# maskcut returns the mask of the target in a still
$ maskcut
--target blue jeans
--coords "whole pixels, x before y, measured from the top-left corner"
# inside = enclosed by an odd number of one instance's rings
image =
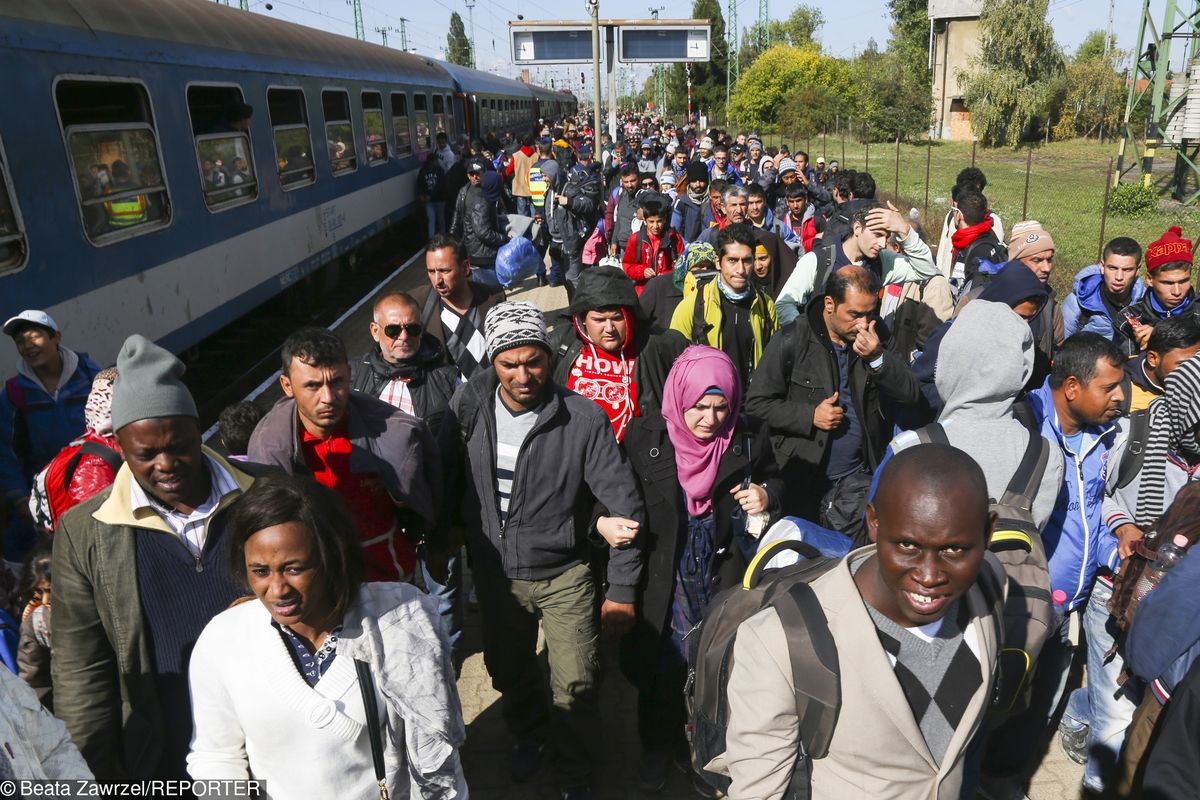
[[[1040,752],[1049,723],[1064,693],[1074,653],[1069,641],[1069,615],[1064,615],[1058,627],[1051,632],[1041,651],[1033,674],[1030,704],[1024,711],[1010,718],[989,733],[983,760],[983,772],[996,776],[1025,776],[1034,766],[1033,761]]]
[[[516,214],[530,217],[534,216],[533,211],[532,198],[530,197],[514,196],[516,203]]]
[[[1137,706],[1117,683],[1124,663],[1120,654],[1114,654],[1106,663],[1105,655],[1114,643],[1115,622],[1106,608],[1112,593],[1111,587],[1098,579],[1094,584],[1082,621],[1087,643],[1087,685],[1073,691],[1062,719],[1062,726],[1075,730],[1088,726],[1087,746],[1088,758],[1083,777],[1083,788],[1102,793],[1107,781],[1114,776],[1126,732]]]
[[[436,232],[443,232],[445,224],[445,202],[429,202],[424,205],[427,223],[427,234],[428,238],[432,238]]]
[[[456,650],[462,635],[462,603],[461,598],[462,574],[461,551],[451,552],[447,562],[447,579],[445,584],[439,584],[429,573],[423,553],[419,556],[418,565],[427,593],[437,601],[438,612],[446,627],[452,652]]]

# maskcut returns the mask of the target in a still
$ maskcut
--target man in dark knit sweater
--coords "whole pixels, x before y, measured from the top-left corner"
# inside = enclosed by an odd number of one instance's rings
[[[253,483],[249,474],[202,446],[196,404],[180,379],[185,367],[173,355],[137,334],[126,341],[117,360],[119,372],[112,403],[113,425],[124,461],[111,487],[69,511],[59,522],[53,545],[55,651],[51,667],[57,712],[98,780],[187,779],[186,760],[192,732],[187,669],[192,648],[208,621],[245,592],[232,577],[226,546],[228,510]]]

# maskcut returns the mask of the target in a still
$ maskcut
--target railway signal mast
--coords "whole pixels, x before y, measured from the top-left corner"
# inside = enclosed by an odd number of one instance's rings
[[[476,47],[475,32],[473,20],[473,10],[476,4],[476,0],[464,0],[468,13],[468,18],[470,42],[471,67],[477,70]]]
[[[353,10],[356,38],[361,41],[366,41],[364,21],[363,18],[361,0],[347,0],[347,5],[351,5]]]

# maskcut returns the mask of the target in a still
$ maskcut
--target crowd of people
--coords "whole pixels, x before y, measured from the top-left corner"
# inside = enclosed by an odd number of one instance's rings
[[[935,247],[917,217],[878,197],[872,176],[742,135],[627,114],[617,141],[561,119],[516,141],[438,142],[417,176],[429,234],[420,289],[377,297],[368,327],[374,347],[355,355],[327,328],[296,329],[281,345],[280,400],[270,410],[239,402],[221,413],[218,439],[206,445],[179,359],[134,333],[108,370],[70,348],[47,312],[27,309],[3,324],[21,359],[0,393],[0,481],[7,527],[0,583],[0,778],[262,779],[269,797],[467,797],[461,750],[467,735],[457,691],[468,589],[477,599],[483,654],[509,737],[508,778],[523,784],[549,765],[564,800],[596,796],[601,647],[610,646],[637,693],[638,786],[660,792],[677,766],[707,798],[1021,798],[1051,736],[1080,765],[1085,796],[1185,798],[1200,786],[1200,616],[1185,548],[1200,534],[1193,480],[1200,465],[1200,313],[1192,287],[1193,245],[1176,226],[1151,243],[1115,237],[1061,296],[1054,290],[1054,233],[1032,219],[1005,226],[988,204],[981,170],[961,170]],[[764,559],[780,536],[805,542],[811,574],[740,620],[717,689],[723,739],[699,741],[694,733],[710,611],[764,575]],[[557,318],[506,294],[495,279],[498,248],[524,234],[544,257],[540,284],[565,284],[569,307]],[[821,646],[836,686],[828,725],[813,739],[816,672],[795,669],[799,651]],[[540,628],[549,669],[537,657]]]

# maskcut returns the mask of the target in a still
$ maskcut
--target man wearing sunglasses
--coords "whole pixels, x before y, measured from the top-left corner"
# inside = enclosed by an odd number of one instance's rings
[[[447,363],[444,346],[437,338],[424,330],[418,304],[409,294],[394,292],[382,296],[375,303],[369,330],[376,347],[360,357],[351,360],[351,387],[355,391],[370,395],[425,421],[435,438],[440,440],[440,427],[459,379],[459,369]],[[439,612],[446,624],[452,649],[456,656],[462,629],[460,593],[462,567],[458,556],[462,546],[461,532],[451,529],[445,583],[431,574],[424,553],[418,553],[418,565],[429,593],[437,599]]]

